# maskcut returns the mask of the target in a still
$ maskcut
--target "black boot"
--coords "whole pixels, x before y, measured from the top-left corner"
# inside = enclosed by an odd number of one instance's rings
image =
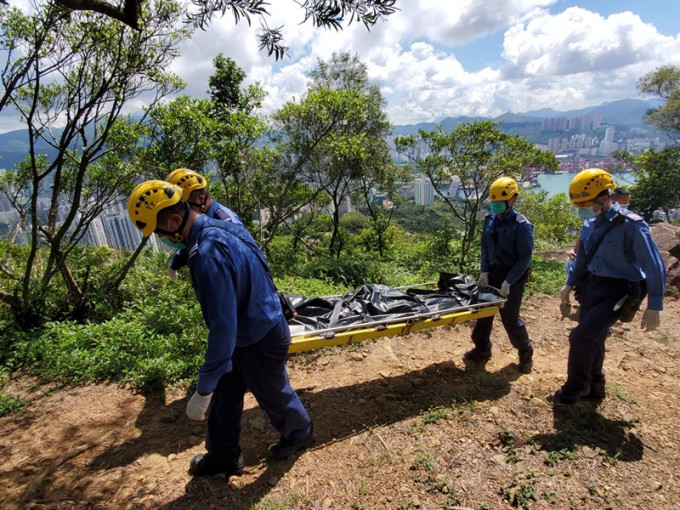
[[[242,474],[244,469],[244,460],[242,455],[240,445],[233,447],[226,447],[207,452],[206,454],[200,454],[195,456],[190,463],[189,473],[193,476],[207,476],[219,474],[224,474],[227,478],[231,476],[238,476]]]
[[[590,400],[599,401],[604,400],[606,397],[605,380],[599,381],[592,381],[590,387],[589,393],[582,398]]]
[[[519,360],[518,369],[521,373],[525,374],[529,374],[532,370],[533,364],[533,348],[531,346],[523,350],[519,350]]]
[[[313,425],[311,423],[309,434],[303,437],[295,439],[289,439],[281,437],[278,441],[270,445],[268,449],[271,457],[278,458],[286,458],[301,452],[314,445],[316,441]]]

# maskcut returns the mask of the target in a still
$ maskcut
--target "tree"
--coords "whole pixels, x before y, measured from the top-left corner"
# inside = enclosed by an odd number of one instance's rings
[[[658,68],[644,76],[638,83],[638,89],[643,93],[656,95],[666,101],[662,106],[650,110],[645,117],[646,122],[653,125],[659,130],[668,132],[675,137],[680,134],[680,66],[671,65],[667,65]]]
[[[27,127],[28,156],[22,164],[4,177],[0,191],[14,202],[28,236],[29,251],[25,264],[4,275],[0,289],[0,299],[11,306],[17,318],[28,324],[41,318],[46,295],[55,276],[60,274],[73,314],[81,317],[87,313],[88,293],[94,291],[85,273],[81,279],[70,269],[69,258],[99,214],[113,204],[120,204],[122,194],[131,188],[140,171],[132,163],[141,131],[141,122],[124,116],[123,111],[130,101],[146,92],[150,105],[175,90],[179,83],[175,77],[163,71],[177,54],[177,45],[190,34],[174,28],[180,14],[179,4],[166,0],[146,4],[148,23],[138,33],[126,30],[114,21],[105,22],[91,14],[72,15],[66,19],[54,16],[52,3],[39,7],[35,14],[26,17],[16,10],[0,19],[7,47],[26,49],[34,55],[17,52],[10,56],[15,62],[4,67],[3,83],[15,83],[15,88],[6,92],[9,104],[16,108]],[[118,285],[137,255],[112,274],[107,284],[112,289]],[[57,152],[52,160],[36,151],[35,142],[41,138]],[[40,246],[47,246],[45,261],[40,259]],[[35,44],[36,40],[49,42],[52,51],[45,51],[45,44]],[[64,128],[55,129],[60,122]]]
[[[532,223],[534,227],[534,237],[538,249],[545,249],[573,244],[576,235],[583,223],[574,211],[575,210],[564,192],[549,198],[546,190],[521,192],[521,195],[516,206]]]
[[[227,10],[231,10],[236,24],[244,20],[251,25],[251,16],[259,18],[261,22],[260,41],[260,49],[266,49],[269,56],[274,55],[278,61],[286,54],[287,48],[283,43],[282,27],[270,28],[265,21],[269,14],[265,7],[270,4],[263,0],[192,0],[193,7],[185,13],[185,22],[194,24],[204,29],[209,25],[214,17],[224,15]],[[341,30],[343,22],[347,19],[349,25],[355,20],[362,23],[368,30],[380,20],[396,12],[396,0],[306,0],[302,2],[296,2],[304,11],[303,23],[311,20],[314,26]],[[78,11],[93,11],[117,20],[135,29],[141,29],[148,21],[142,8],[147,2],[143,0],[55,0],[63,7]]]
[[[512,136],[497,130],[497,123],[490,121],[476,121],[471,123],[460,124],[448,134],[441,129],[428,132],[420,129],[417,136],[398,137],[395,141],[398,152],[404,154],[429,180],[440,199],[446,204],[454,222],[459,221],[463,226],[460,255],[454,263],[459,271],[466,272],[472,245],[476,241],[480,213],[487,198],[491,184],[498,177],[509,176],[519,180],[536,171],[555,171],[559,165],[554,155],[537,149],[529,142],[517,136]],[[464,199],[460,200],[448,193],[453,183],[462,191]]]
[[[653,149],[648,150],[633,159],[632,165],[636,173],[636,183],[631,189],[631,200],[630,209],[644,217],[646,221],[651,221],[656,210],[660,209],[669,217],[670,210],[676,208],[680,202],[680,146],[667,146],[660,152]]]
[[[193,99],[186,96],[181,96],[165,104],[158,104],[147,110],[148,116],[139,156],[140,164],[146,177],[164,179],[172,170],[182,167],[201,170],[215,157],[212,140],[217,124],[212,115],[214,109],[212,101],[204,99]]]
[[[345,242],[340,229],[340,214],[343,203],[359,199],[363,200],[367,209],[371,210],[371,204],[365,202],[372,200],[372,193],[395,179],[395,169],[392,164],[386,139],[391,130],[384,108],[386,103],[378,87],[369,83],[367,69],[357,56],[346,52],[334,53],[329,61],[319,61],[318,66],[309,74],[312,80],[307,100],[323,111],[322,116],[331,112],[339,120],[315,150],[316,156],[313,163],[307,166],[306,178],[330,197],[333,228],[329,245],[329,253],[338,258]],[[372,218],[378,232],[384,232],[389,224],[374,208]]]

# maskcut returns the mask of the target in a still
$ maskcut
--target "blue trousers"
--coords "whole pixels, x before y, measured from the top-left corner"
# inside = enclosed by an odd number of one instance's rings
[[[525,322],[519,316],[526,280],[524,276],[510,286],[510,292],[504,305],[499,312],[502,323],[513,347],[519,350],[526,350],[532,346],[526,329]],[[482,350],[491,349],[492,343],[490,339],[494,318],[492,316],[477,320],[471,335],[472,340],[476,348]],[[493,266],[489,272],[489,285],[500,288],[508,272],[507,268]]]
[[[272,424],[284,439],[295,439],[307,436],[311,430],[311,422],[306,410],[290,384],[286,368],[286,362],[290,340],[290,333],[286,321],[282,319],[261,341],[248,346],[235,348],[232,358],[233,370],[222,376],[213,394],[207,425],[206,447],[208,451],[214,451],[239,445],[244,398],[246,391],[250,390],[260,406],[268,416]]]
[[[619,300],[628,293],[628,281],[624,279],[606,278],[589,275],[583,291],[579,313],[579,324],[569,333],[568,379],[563,389],[571,394],[587,393],[592,382],[603,382],[605,377],[603,370],[603,364],[605,356],[605,342],[609,329],[616,321],[621,311],[615,311],[614,307]]]

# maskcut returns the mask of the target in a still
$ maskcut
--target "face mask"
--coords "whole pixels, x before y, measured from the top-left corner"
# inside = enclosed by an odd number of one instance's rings
[[[588,219],[593,218],[595,217],[597,213],[596,212],[589,208],[587,209],[578,209],[578,216],[582,219]]]
[[[504,213],[507,209],[507,206],[505,202],[495,201],[491,201],[489,205],[492,212],[496,214],[500,214]]]
[[[168,237],[162,237],[161,240],[164,244],[176,250],[178,250],[182,249],[186,247],[184,243],[176,241]]]

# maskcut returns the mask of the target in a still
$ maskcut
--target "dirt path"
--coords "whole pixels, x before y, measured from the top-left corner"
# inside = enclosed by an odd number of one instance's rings
[[[678,359],[680,355],[680,302],[667,301],[660,330],[646,335],[635,324],[614,326],[607,353],[608,398],[600,405],[555,406],[547,399],[565,379],[568,329],[575,323],[560,317],[556,296],[532,296],[523,310],[536,351],[534,373],[525,376],[516,371],[515,354],[496,320],[494,356],[485,369],[466,367],[460,358],[469,345],[470,323],[403,337],[391,337],[348,348],[314,352],[291,358],[290,376],[315,422],[319,445],[297,458],[284,461],[267,461],[265,446],[277,436],[250,397],[243,418],[246,474],[227,483],[220,477],[192,480],[186,471],[192,456],[203,451],[204,424],[191,422],[184,415],[185,397],[171,392],[151,399],[111,385],[59,389],[42,387],[28,377],[17,377],[6,390],[31,401],[24,411],[1,419],[0,508],[167,508],[350,509],[531,508],[671,508],[680,501],[680,454]]]

